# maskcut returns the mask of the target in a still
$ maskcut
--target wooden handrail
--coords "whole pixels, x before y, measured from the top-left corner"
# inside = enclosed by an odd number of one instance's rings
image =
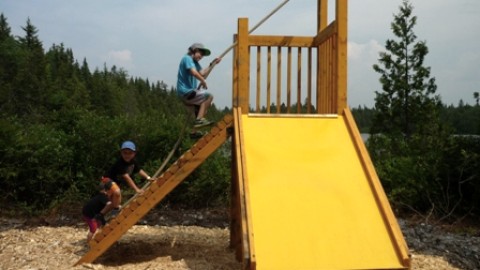
[[[234,98],[234,108],[239,101],[247,103],[241,106],[244,113],[249,111],[280,114],[286,113],[309,114],[337,114],[339,110],[338,105],[343,103],[339,101],[339,97],[345,98],[347,94],[339,94],[347,90],[338,89],[339,81],[338,75],[346,72],[335,70],[339,68],[338,27],[337,21],[333,21],[314,37],[300,36],[287,36],[253,35],[244,32],[243,36],[239,31],[238,37],[242,36],[242,41],[239,46],[242,50],[237,49],[234,62],[242,65],[234,64],[234,77],[239,79],[234,81],[234,88],[238,96]],[[255,78],[254,100],[254,107],[249,110],[250,88],[250,77]],[[239,29],[248,29],[248,19],[239,19]],[[255,67],[250,67],[252,63]]]

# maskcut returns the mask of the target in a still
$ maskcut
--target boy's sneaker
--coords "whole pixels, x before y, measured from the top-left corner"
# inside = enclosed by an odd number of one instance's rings
[[[190,133],[190,138],[193,139],[198,139],[202,137],[203,137],[204,134],[202,132],[198,131]]]
[[[207,126],[213,123],[214,122],[211,122],[204,118],[200,118],[202,119],[196,119],[194,122],[194,128],[197,128]]]

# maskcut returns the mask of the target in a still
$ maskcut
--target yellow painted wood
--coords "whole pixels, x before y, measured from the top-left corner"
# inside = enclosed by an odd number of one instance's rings
[[[391,224],[383,215],[374,194],[384,190],[372,190],[348,129],[342,116],[334,118],[285,118],[253,117],[243,114],[241,119],[242,123],[243,147],[248,185],[257,269],[406,269],[403,259],[398,256],[395,241],[389,232]]]
[[[361,158],[361,162],[369,182],[373,187],[373,195],[376,200],[380,210],[388,224],[387,229],[389,230],[390,236],[394,239],[393,244],[395,244],[396,251],[399,257],[403,261],[403,265],[410,267],[411,263],[410,257],[408,253],[408,249],[407,244],[404,238],[399,225],[390,206],[388,199],[384,191],[374,167],[373,163],[370,158],[367,150],[364,144],[352,114],[350,110],[347,107],[344,111],[344,116],[348,130],[352,138],[358,154]]]

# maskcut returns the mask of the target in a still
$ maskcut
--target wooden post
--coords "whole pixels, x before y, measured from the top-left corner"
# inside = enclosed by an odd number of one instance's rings
[[[317,26],[317,33],[318,33],[322,30],[327,27],[328,17],[328,0],[318,0],[318,4],[317,7],[318,11]]]
[[[326,96],[325,93],[327,90],[326,85],[324,82],[326,79],[327,62],[321,61],[321,57],[326,55],[322,46],[317,46],[317,80],[316,93],[317,91],[316,98],[316,103],[317,113],[327,112],[325,106],[326,103],[324,99],[322,102],[321,98]],[[321,31],[327,27],[328,11],[328,0],[318,0],[317,9],[318,9],[317,14],[317,37]]]
[[[248,40],[249,36],[248,25],[248,18],[240,18],[238,21],[238,56],[237,60],[238,72],[238,89],[237,106],[242,108],[242,111],[244,114],[249,112],[249,77],[250,63],[249,44]]]
[[[336,20],[338,28],[337,29],[337,53],[336,57],[337,67],[337,78],[336,76],[337,84],[336,82],[337,90],[337,113],[341,114],[346,107],[347,109],[347,36],[348,14],[348,0],[336,0]]]
[[[238,103],[238,88],[239,90],[238,83],[238,78],[239,74],[238,65],[238,46],[235,46],[233,52],[232,71],[233,69],[232,82],[232,107],[236,107],[239,106]],[[238,35],[234,34],[234,42],[237,43],[238,41]]]

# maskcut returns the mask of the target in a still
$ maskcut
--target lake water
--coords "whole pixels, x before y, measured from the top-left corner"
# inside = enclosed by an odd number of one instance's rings
[[[370,134],[365,133],[361,133],[361,136],[364,142],[366,142],[370,136]]]

